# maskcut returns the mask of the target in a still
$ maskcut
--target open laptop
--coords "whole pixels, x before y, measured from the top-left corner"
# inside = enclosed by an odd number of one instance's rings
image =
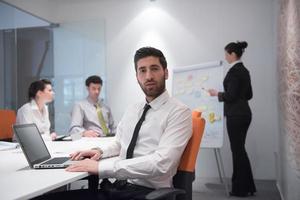
[[[70,157],[59,157],[51,158],[51,156],[46,146],[36,125],[34,124],[25,124],[21,125],[13,125],[13,128],[18,141],[28,162],[30,167],[36,169],[43,169],[60,168],[64,168],[70,165],[72,161],[71,162]]]

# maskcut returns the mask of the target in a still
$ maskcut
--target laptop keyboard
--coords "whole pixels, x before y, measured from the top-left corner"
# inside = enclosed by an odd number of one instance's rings
[[[43,165],[48,164],[61,164],[70,159],[69,157],[57,157],[55,158],[54,158],[44,163],[43,164]]]

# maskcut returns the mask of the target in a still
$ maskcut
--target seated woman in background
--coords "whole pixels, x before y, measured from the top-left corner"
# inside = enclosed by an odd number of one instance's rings
[[[16,124],[24,124],[35,123],[41,134],[44,139],[49,139],[54,140],[57,136],[55,132],[50,133],[50,122],[49,117],[48,108],[46,104],[52,102],[54,96],[54,92],[52,89],[51,81],[45,79],[32,82],[28,90],[29,102],[25,104],[20,108],[18,110],[17,115]]]

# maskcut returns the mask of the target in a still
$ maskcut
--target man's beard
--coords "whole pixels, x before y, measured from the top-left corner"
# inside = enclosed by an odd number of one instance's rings
[[[155,98],[157,97],[165,91],[165,78],[163,77],[159,82],[158,81],[156,86],[155,84],[155,87],[151,89],[152,90],[147,89],[147,87],[143,85],[139,82],[138,82],[144,93],[145,93],[146,97],[150,97],[154,99]]]

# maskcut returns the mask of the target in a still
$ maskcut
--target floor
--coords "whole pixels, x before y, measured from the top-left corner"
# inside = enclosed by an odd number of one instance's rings
[[[257,193],[253,196],[245,198],[231,197],[227,196],[225,192],[225,190],[222,184],[208,183],[203,184],[200,189],[199,192],[194,192],[193,195],[193,200],[232,200],[244,199],[255,200],[281,200],[280,195],[277,189],[275,181],[271,181],[267,180],[266,181],[258,180],[260,181],[255,181],[255,182],[257,189]]]
[[[255,182],[257,190],[257,193],[253,196],[245,198],[231,197],[227,196],[223,184],[215,183],[204,183],[200,185],[197,192],[193,192],[193,200],[236,200],[243,199],[243,200],[247,199],[252,200],[281,200],[280,195],[277,189],[275,181],[263,180],[255,181]],[[78,181],[71,184],[71,189],[74,189],[87,188],[87,182],[85,181]]]

